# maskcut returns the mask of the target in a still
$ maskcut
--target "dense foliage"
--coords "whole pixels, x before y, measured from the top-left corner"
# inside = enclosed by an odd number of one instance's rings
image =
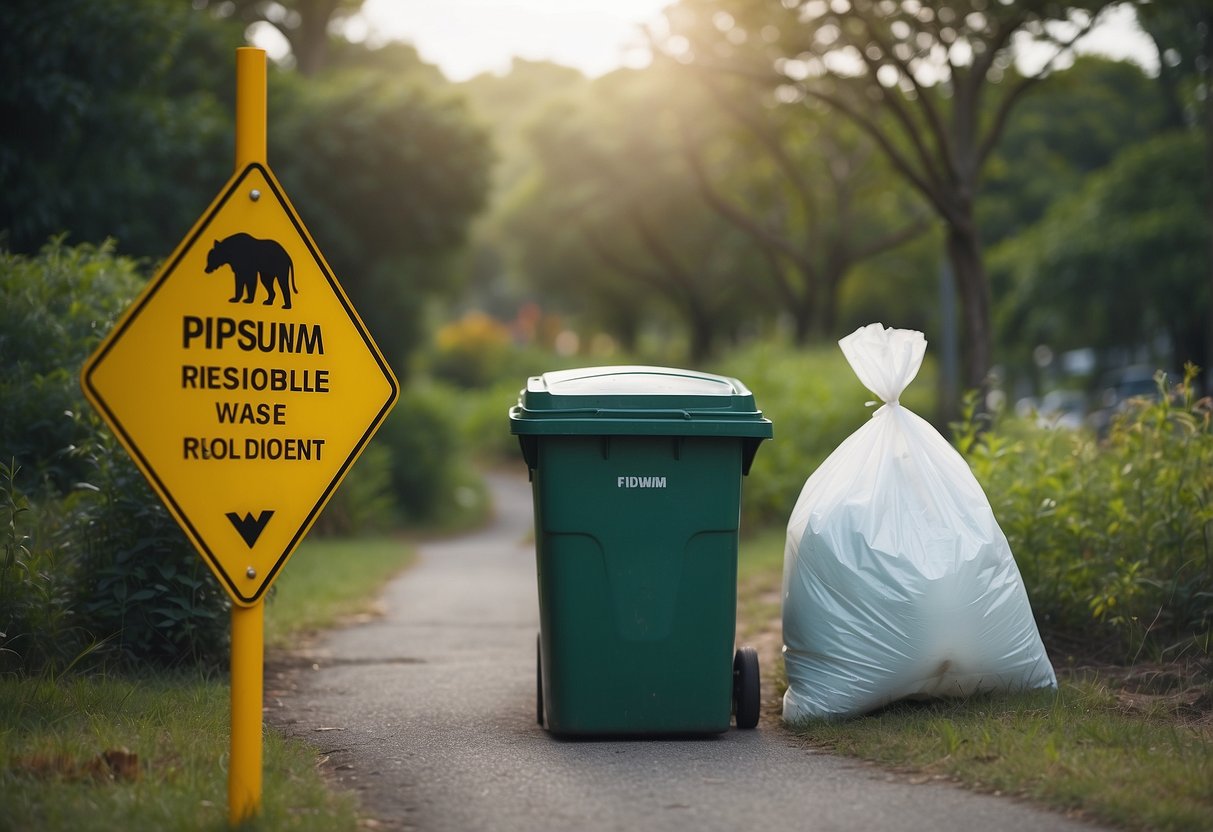
[[[87,479],[87,460],[72,451],[85,443],[94,431],[82,409],[83,401],[75,375],[87,355],[135,295],[142,281],[133,260],[114,256],[112,245],[68,247],[58,239],[45,246],[38,257],[31,258],[0,250],[0,366],[0,439],[5,462],[15,457],[25,469],[23,488],[33,494],[68,492],[74,484]]]
[[[236,48],[244,45],[245,29],[226,3],[208,10],[175,0],[18,0],[0,7],[0,239],[13,251],[34,254],[52,234],[98,245],[113,238],[120,253],[156,259],[167,257],[232,173]],[[462,98],[408,46],[375,49],[335,39],[331,64],[307,78],[270,66],[268,158],[294,205],[399,376],[405,376],[410,352],[424,339],[424,316],[431,301],[450,299],[461,284],[457,255],[471,219],[488,198],[490,142],[484,126],[474,123]],[[307,17],[320,8],[311,4],[288,18]]]
[[[426,79],[418,63],[405,63],[389,71],[361,68],[342,69],[304,82],[290,76],[275,78],[270,110],[269,154],[273,167],[331,267],[398,376],[407,376],[409,356],[424,339],[424,317],[429,299],[452,299],[461,283],[453,255],[463,243],[470,220],[488,198],[489,140],[483,129],[471,122],[462,99]]]
[[[7,360],[0,369],[0,454],[4,466],[0,516],[5,522],[5,556],[0,581],[0,670],[62,666],[85,654],[111,661],[174,664],[184,661],[218,661],[225,654],[227,631],[227,599],[195,551],[122,449],[84,401],[76,373],[139,287],[142,278],[134,261],[114,255],[111,245],[68,247],[54,240],[35,258],[0,251],[0,342]]]
[[[1002,274],[1003,308],[999,322],[1005,329],[1018,331],[1026,344],[1048,343],[1059,349],[1090,347],[1109,349],[1118,345],[1148,342],[1155,333],[1165,333],[1177,353],[1205,366],[1210,320],[1211,287],[1209,253],[1213,248],[1213,229],[1208,218],[1209,188],[1201,136],[1192,131],[1176,131],[1151,138],[1124,151],[1108,165],[1085,179],[1080,189],[1055,201],[1038,224],[1001,246],[993,263]],[[1101,297],[1100,304],[1090,304],[1090,297]]]
[[[233,143],[231,110],[234,96],[234,47],[241,45],[241,31],[193,12],[179,0],[16,0],[0,4],[0,201],[0,230],[8,234],[7,246],[24,253],[36,252],[51,235],[69,232],[73,240],[99,243],[116,236],[128,254],[165,257],[230,173]]]
[[[1181,383],[1174,389],[1160,373],[1157,397],[1131,400],[1115,417],[1105,439],[1086,431],[1055,430],[1011,419],[981,433],[971,421],[956,438],[985,490],[1018,561],[1036,613],[1045,632],[1067,637],[1091,655],[1110,645],[1116,658],[1174,659],[1186,655],[1209,657],[1213,649],[1213,400],[1196,398],[1192,385],[1197,370],[1190,364]]]

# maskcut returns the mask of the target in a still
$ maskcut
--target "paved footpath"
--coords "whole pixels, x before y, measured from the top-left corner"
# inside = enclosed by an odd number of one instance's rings
[[[267,682],[267,723],[315,745],[327,759],[324,765],[344,787],[355,789],[372,827],[426,832],[656,830],[746,830],[993,832],[1094,829],[1090,825],[1008,799],[970,793],[945,783],[923,783],[808,748],[783,730],[773,707],[756,731],[732,731],[707,739],[667,741],[564,741],[551,737],[535,722],[535,638],[538,617],[529,485],[523,477],[496,474],[490,477],[498,518],[487,528],[471,535],[421,545],[419,563],[386,588],[384,617],[328,634],[293,668],[272,669]]]

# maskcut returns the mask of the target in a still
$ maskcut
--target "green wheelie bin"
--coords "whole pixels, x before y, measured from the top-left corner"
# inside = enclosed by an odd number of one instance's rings
[[[737,727],[753,728],[759,719],[759,672],[756,652],[747,646],[735,651],[737,551],[742,481],[762,440],[772,437],[772,424],[756,407],[752,393],[737,379],[678,369],[634,365],[556,371],[529,379],[509,417],[530,473],[533,491],[540,617],[537,682],[538,720],[555,734],[589,736],[720,733],[727,730],[735,713]]]

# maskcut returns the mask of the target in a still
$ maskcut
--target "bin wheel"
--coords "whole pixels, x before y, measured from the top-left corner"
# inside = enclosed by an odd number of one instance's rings
[[[537,721],[538,725],[543,726],[545,721],[543,694],[543,688],[541,642],[541,636],[537,634],[536,642],[537,648]]]
[[[749,646],[744,646],[736,651],[733,666],[733,696],[736,727],[740,729],[754,729],[759,722],[761,696],[760,691],[760,674],[757,650]]]

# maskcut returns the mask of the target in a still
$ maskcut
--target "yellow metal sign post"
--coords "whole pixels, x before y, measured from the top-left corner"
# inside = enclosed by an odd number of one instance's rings
[[[230,747],[228,781],[228,809],[229,825],[234,827],[259,814],[262,791],[263,759],[264,600],[259,598],[249,606],[233,604],[231,614],[230,697]],[[235,171],[237,175],[249,165],[267,162],[267,80],[265,51],[241,47],[237,52],[237,73],[235,148]]]
[[[228,786],[230,823],[235,826],[259,813],[262,783],[262,733],[264,594],[396,401],[399,385],[267,164],[267,81],[265,51],[253,48],[237,49],[236,158],[233,177],[83,367],[82,386],[87,397],[102,415],[231,597],[231,751]]]

